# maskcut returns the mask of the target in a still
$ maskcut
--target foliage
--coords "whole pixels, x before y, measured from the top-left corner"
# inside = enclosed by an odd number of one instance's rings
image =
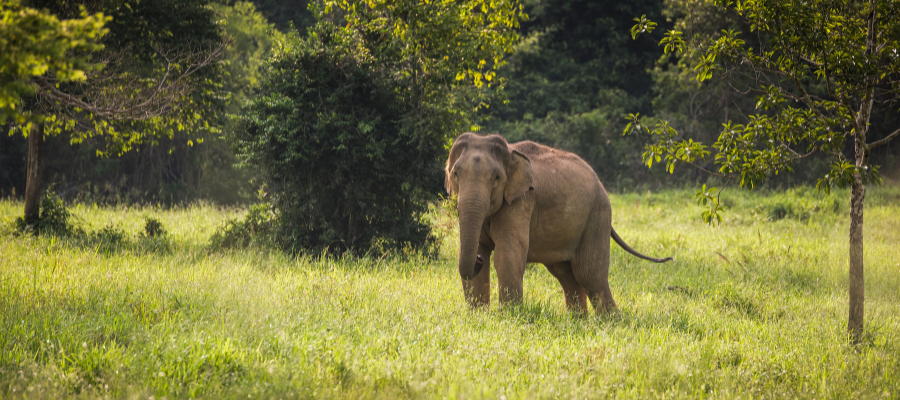
[[[503,81],[494,81],[497,69],[505,64],[504,55],[512,51],[518,37],[514,29],[518,27],[520,20],[527,18],[522,12],[522,6],[511,0],[471,0],[465,1],[439,0],[427,2],[406,1],[368,0],[361,2],[343,0],[324,1],[322,17],[333,18],[330,14],[339,10],[348,27],[359,35],[359,44],[370,52],[380,67],[389,69],[399,79],[406,80],[406,84],[426,90],[425,99],[446,92],[446,87],[469,85],[502,88]]]
[[[82,231],[74,223],[71,213],[66,208],[61,199],[55,194],[49,191],[41,198],[40,209],[36,219],[33,214],[32,218],[17,217],[15,221],[16,231],[23,233],[62,235],[66,235]]]
[[[82,6],[78,18],[60,19],[47,11],[22,6],[19,0],[4,0],[0,5],[0,124],[10,117],[17,125],[29,122],[35,117],[23,104],[22,98],[33,94],[35,90],[32,79],[47,74],[55,75],[60,82],[83,82],[87,72],[98,69],[100,65],[90,62],[84,53],[103,49],[100,39],[109,31],[103,26],[111,19],[102,13],[88,14]]]
[[[214,232],[210,239],[210,248],[215,249],[242,249],[254,245],[269,247],[276,243],[276,221],[271,209],[267,204],[252,205],[242,220],[234,218],[226,220],[224,224]]]
[[[309,38],[301,39],[296,32],[277,48],[264,67],[257,95],[246,103],[235,133],[235,149],[244,164],[258,166],[266,173],[269,201],[278,217],[280,246],[293,251],[365,252],[421,248],[429,242],[428,228],[422,220],[429,202],[440,190],[441,165],[448,141],[471,122],[472,110],[490,98],[484,88],[499,89],[492,69],[501,64],[504,51],[510,50],[519,13],[510,3],[448,2],[422,4],[412,2],[372,3],[365,7],[345,2],[326,3],[320,14],[323,21],[310,30]],[[340,27],[328,21],[340,9],[347,26]]]
[[[106,149],[98,150],[98,154],[123,154],[139,143],[153,143],[160,137],[172,138],[177,133],[192,135],[185,141],[191,144],[216,131],[222,99],[219,90],[222,78],[217,62],[227,46],[207,0],[116,1],[93,0],[79,3],[85,9],[100,11],[108,18],[103,30],[107,32],[98,46],[80,49],[77,59],[102,67],[83,71],[78,82],[73,82],[51,69],[41,75],[23,77],[35,96],[29,97],[26,111],[46,125],[45,135],[70,134],[73,144],[99,136],[106,139]],[[60,0],[33,0],[29,3],[53,18],[73,18],[82,12],[71,2]],[[11,125],[10,133],[19,132],[26,136],[32,131],[32,124]]]
[[[232,6],[216,3],[211,4],[224,26],[224,33],[230,37],[233,41],[228,52],[223,59],[224,65],[224,72],[228,75],[223,90],[231,96],[229,109],[236,114],[242,100],[249,98],[260,77],[260,67],[269,55],[276,41],[284,41],[284,35],[279,31],[275,27],[251,1],[236,1]]]
[[[890,397],[900,385],[900,315],[896,314],[900,277],[897,273],[900,187],[888,185],[872,189],[868,195],[867,251],[878,255],[867,267],[870,322],[864,346],[849,346],[841,326],[847,277],[844,256],[834,244],[846,236],[847,220],[828,213],[811,213],[809,220],[756,218],[756,205],[799,198],[813,202],[835,200],[809,187],[800,192],[738,191],[728,198],[731,216],[714,230],[692,217],[697,211],[687,190],[611,195],[616,230],[632,245],[677,255],[674,263],[652,264],[637,259],[613,245],[609,282],[620,307],[619,314],[603,317],[569,315],[558,281],[541,266],[529,266],[524,277],[525,297],[522,306],[497,307],[495,273],[491,308],[470,311],[462,298],[452,239],[444,259],[377,257],[297,257],[259,247],[231,252],[208,252],[209,239],[221,222],[244,211],[201,204],[164,210],[126,206],[70,205],[70,211],[92,231],[110,224],[133,236],[141,231],[147,213],[156,216],[170,231],[168,248],[156,251],[138,249],[128,240],[104,250],[70,237],[0,235],[0,355],[0,385],[3,397],[56,398],[355,398],[677,398],[867,398]],[[0,221],[19,215],[21,203],[0,199]]]
[[[102,58],[109,54],[125,54],[132,59],[150,59],[152,63],[121,60],[131,77],[153,75],[143,67],[152,68],[159,61],[153,53],[145,54],[145,50],[155,48],[183,49],[220,42],[223,36],[232,39],[230,51],[223,56],[219,65],[197,72],[194,76],[204,81],[179,110],[186,118],[171,115],[154,121],[111,122],[120,136],[99,135],[90,127],[77,126],[74,130],[44,130],[51,134],[45,141],[42,181],[54,184],[67,199],[106,203],[124,202],[174,204],[206,199],[222,204],[246,203],[255,199],[256,188],[250,181],[258,178],[254,169],[236,170],[233,166],[237,161],[227,145],[216,132],[225,122],[222,111],[238,108],[257,78],[259,64],[265,57],[278,33],[269,31],[271,25],[248,3],[240,2],[229,8],[218,3],[204,3],[191,0],[171,5],[165,1],[145,2],[120,9],[110,9],[101,2],[86,2],[90,8],[106,10],[114,19],[107,24],[110,31],[104,38],[105,50],[92,56]],[[0,193],[24,192],[27,143],[21,136],[0,135]],[[59,1],[41,2],[58,15],[69,15],[72,11]],[[209,95],[217,98],[205,103],[201,97]]]
[[[144,234],[148,237],[159,237],[164,236],[168,233],[165,229],[163,225],[158,219],[151,217],[144,217],[145,221],[144,228]]]
[[[238,153],[246,163],[259,166],[266,173],[270,200],[278,214],[283,246],[296,251],[303,249],[343,252],[351,248],[367,251],[379,235],[402,243],[422,244],[427,232],[418,220],[424,209],[427,179],[436,180],[440,171],[435,164],[443,149],[442,137],[418,144],[429,139],[405,134],[400,123],[409,107],[396,94],[388,79],[378,75],[370,61],[356,57],[341,45],[339,33],[327,24],[320,24],[315,34],[304,41],[295,36],[283,49],[278,49],[266,67],[259,95],[248,103],[241,119],[245,124],[239,132]]]
[[[721,73],[732,84],[756,94],[756,114],[748,116],[746,125],[727,121],[713,146],[682,137],[667,121],[661,120],[651,126],[637,114],[630,114],[625,133],[644,132],[655,137],[655,143],[647,146],[643,156],[646,165],[664,160],[670,173],[678,162],[699,167],[712,156],[719,169],[709,172],[725,179],[738,181],[743,188],[756,188],[771,175],[792,170],[794,163],[818,153],[832,158],[831,171],[819,179],[817,186],[828,193],[833,185],[844,187],[855,180],[862,185],[881,182],[878,167],[869,164],[869,152],[900,134],[900,129],[878,140],[866,140],[874,103],[892,108],[900,98],[900,58],[896,55],[900,45],[900,34],[890,16],[897,14],[896,4],[889,2],[872,2],[868,4],[822,1],[801,4],[761,1],[735,3],[723,1],[713,5],[741,19],[759,39],[756,46],[746,43],[739,31],[727,29],[713,35],[696,35],[685,39],[681,31],[671,30],[660,43],[667,52],[688,52],[696,54],[697,79],[701,82]],[[636,18],[635,31],[652,31],[651,20]],[[845,156],[846,138],[856,143],[856,157]],[[714,207],[708,215],[716,215]]]

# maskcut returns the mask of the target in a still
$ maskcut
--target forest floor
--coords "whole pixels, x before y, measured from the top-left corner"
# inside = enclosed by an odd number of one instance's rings
[[[471,310],[464,304],[455,258],[456,237],[447,239],[437,260],[408,256],[371,258],[292,256],[259,247],[236,251],[211,250],[208,238],[225,221],[247,211],[200,204],[171,209],[74,205],[70,208],[86,233],[72,236],[16,235],[11,222],[22,210],[21,202],[0,201],[0,398],[110,397],[115,398],[530,398],[898,398],[900,388],[900,186],[870,188],[865,213],[866,332],[861,345],[848,344],[847,329],[848,192],[838,191],[826,196],[810,189],[755,193],[727,191],[722,198],[729,207],[723,224],[714,228],[703,223],[691,191],[680,190],[612,195],[615,228],[634,249],[655,257],[674,256],[676,261],[658,265],[634,258],[613,244],[610,284],[620,311],[610,315],[581,317],[567,312],[559,283],[539,264],[526,269],[524,304],[500,308],[495,291],[490,309]],[[169,233],[161,239],[142,236],[145,216],[159,219]]]

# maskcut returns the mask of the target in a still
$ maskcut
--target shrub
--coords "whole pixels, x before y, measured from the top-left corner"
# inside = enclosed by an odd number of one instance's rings
[[[16,218],[15,222],[16,230],[23,233],[45,234],[68,235],[80,230],[73,222],[73,217],[65,207],[61,199],[54,193],[48,191],[41,200],[38,216],[29,218],[21,217]]]
[[[235,219],[230,219],[212,235],[210,245],[213,249],[242,248],[246,248],[252,244],[269,245],[274,243],[275,224],[276,222],[273,214],[270,208],[267,204],[261,204],[252,206],[243,220]]]
[[[145,221],[144,228],[144,235],[148,237],[161,237],[166,235],[167,233],[162,223],[158,220],[154,218],[150,217],[144,217]]]
[[[435,199],[441,188],[442,161],[449,123],[438,114],[446,111],[425,109],[394,80],[400,78],[383,69],[366,51],[354,45],[353,38],[327,23],[320,23],[305,40],[295,35],[264,64],[258,94],[245,105],[234,135],[235,150],[244,163],[261,167],[267,178],[268,198],[276,219],[277,243],[287,250],[340,253],[350,250],[359,253],[425,246],[429,241],[429,227],[423,220],[428,200]],[[235,221],[226,226],[217,241],[247,243],[246,227]]]

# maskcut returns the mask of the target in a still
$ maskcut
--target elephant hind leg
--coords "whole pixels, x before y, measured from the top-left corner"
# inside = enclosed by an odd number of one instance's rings
[[[617,307],[612,295],[609,285],[606,272],[609,268],[601,268],[605,271],[599,271],[590,267],[596,266],[596,263],[584,265],[574,265],[573,270],[576,281],[582,286],[590,299],[596,313],[601,314],[614,311]]]
[[[584,289],[590,299],[596,313],[601,314],[614,311],[618,308],[613,298],[608,281],[608,257],[606,263],[599,263],[595,260],[588,262],[573,263],[573,272],[576,280]]]
[[[577,281],[585,290],[592,303],[596,313],[600,314],[616,310],[617,306],[613,298],[608,281],[610,262],[611,238],[611,226],[608,213],[598,213],[591,217],[588,224],[597,227],[596,231],[590,232],[584,236],[582,244],[576,252],[575,258],[571,263],[574,276]]]
[[[585,286],[585,289],[597,314],[602,314],[612,312],[617,310],[617,306],[612,296],[608,282],[604,281],[596,283],[592,282]]]
[[[558,279],[563,289],[566,301],[567,309],[572,312],[582,313],[587,311],[587,296],[584,288],[577,281],[572,271],[571,265],[567,262],[553,264],[544,264],[551,274]]]

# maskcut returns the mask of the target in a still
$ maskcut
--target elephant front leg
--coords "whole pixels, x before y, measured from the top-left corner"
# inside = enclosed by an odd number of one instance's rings
[[[527,237],[523,240],[519,239],[505,240],[502,244],[498,242],[495,249],[494,260],[495,262],[494,267],[497,273],[498,283],[499,300],[501,304],[514,303],[521,303],[523,296],[523,281],[527,255],[528,246]]]
[[[470,306],[475,307],[490,305],[490,274],[491,250],[483,245],[479,245],[477,254],[481,257],[481,269],[474,279],[468,280],[461,279],[466,299]],[[476,260],[472,260],[473,263],[479,262]]]

